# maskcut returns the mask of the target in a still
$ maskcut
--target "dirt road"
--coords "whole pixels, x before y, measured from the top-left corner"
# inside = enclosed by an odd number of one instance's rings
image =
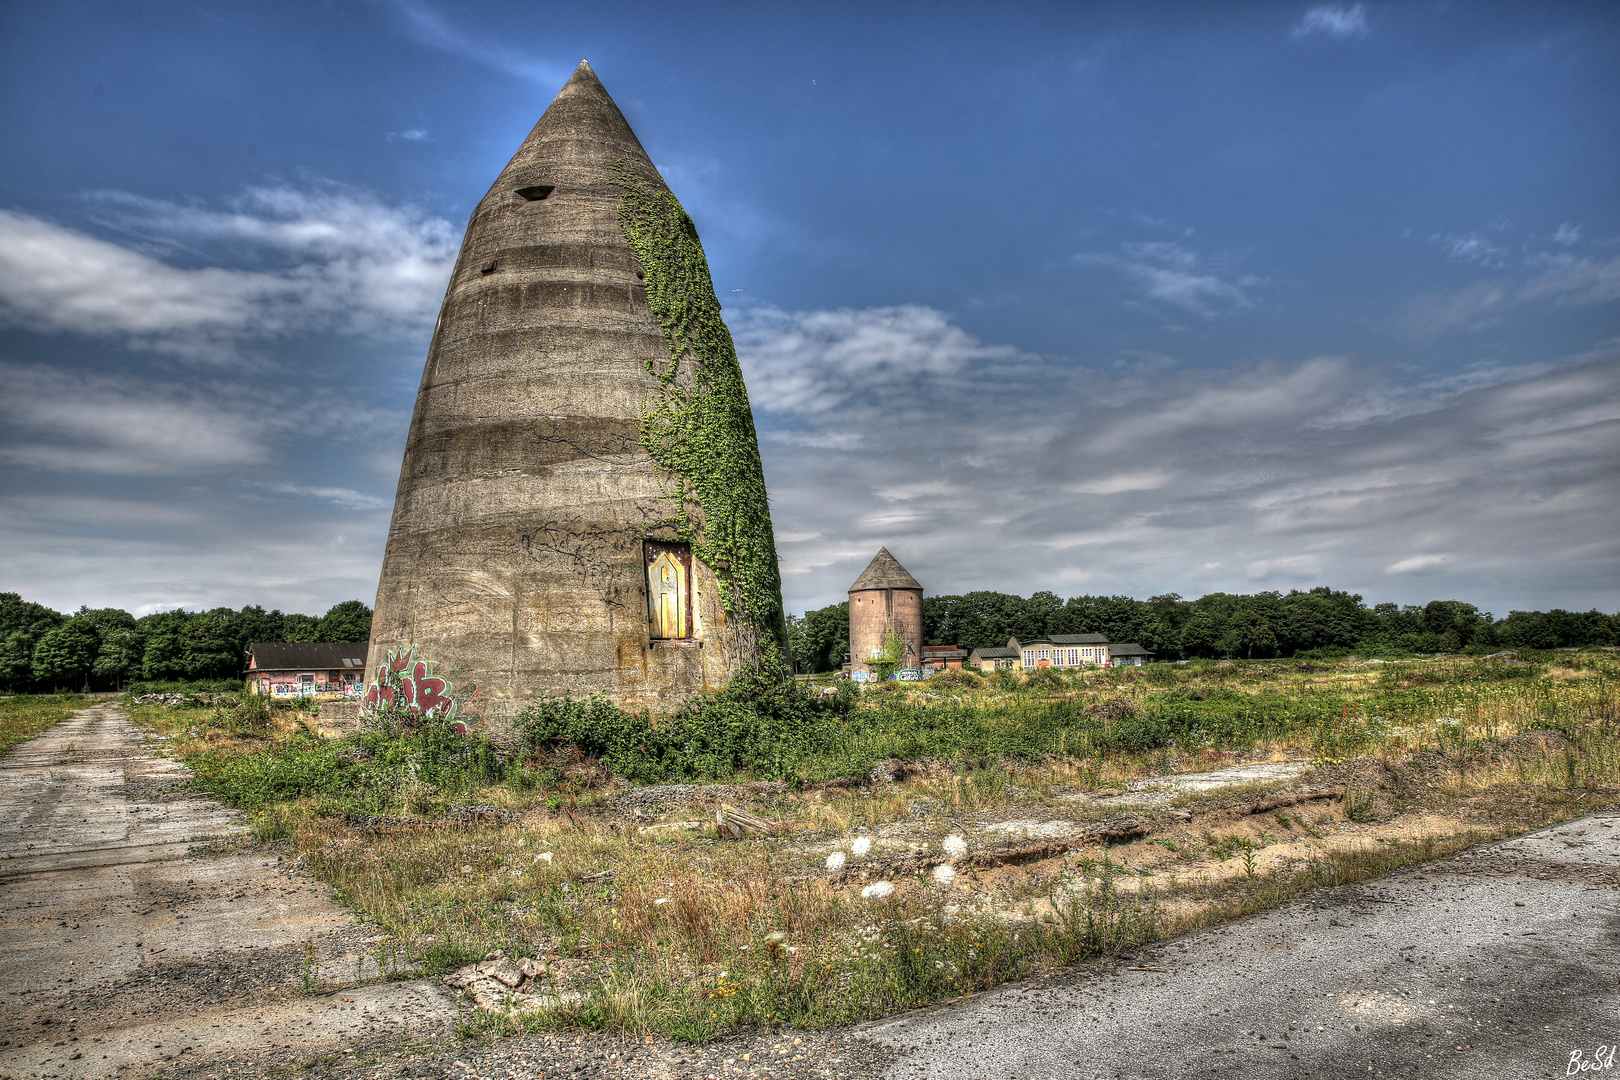
[[[84,711],[0,758],[0,1047],[0,1076],[81,1078],[134,1075],[206,1061],[224,1072],[389,1046],[406,1036],[441,1040],[454,1023],[455,1006],[442,986],[421,982],[398,982],[345,990],[377,975],[382,944],[328,898],[325,888],[243,843],[243,817],[212,802],[175,796],[181,770],[153,753],[142,735],[113,704]]]

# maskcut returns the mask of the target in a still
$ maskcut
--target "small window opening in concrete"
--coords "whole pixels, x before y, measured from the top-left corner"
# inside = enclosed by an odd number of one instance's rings
[[[653,640],[677,640],[693,637],[693,622],[691,606],[692,557],[689,545],[649,540],[644,543],[647,572],[650,636]]]
[[[497,264],[495,260],[490,260],[480,267],[480,273],[486,275],[493,273],[497,270]]]
[[[523,187],[515,190],[517,195],[528,201],[538,201],[546,199],[555,191],[555,185],[546,185],[542,184]]]

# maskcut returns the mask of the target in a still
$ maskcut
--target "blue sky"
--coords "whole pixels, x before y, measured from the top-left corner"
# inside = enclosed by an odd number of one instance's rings
[[[61,608],[114,603],[134,610],[254,602],[301,611],[372,596],[421,359],[467,215],[582,55],[588,57],[700,229],[756,405],[790,610],[834,602],[882,543],[936,593],[985,588],[1144,595],[1336,585],[1381,600],[1469,599],[1487,608],[1620,607],[1620,65],[1620,9],[1612,5],[1475,3],[455,5],[412,3],[6,5],[0,24],[0,586]]]

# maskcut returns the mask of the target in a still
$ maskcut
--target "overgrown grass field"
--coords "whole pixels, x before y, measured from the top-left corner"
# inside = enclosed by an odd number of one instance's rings
[[[0,699],[0,753],[19,743],[28,741],[55,724],[71,716],[74,711],[87,707],[91,703],[78,694],[35,697],[23,695]]]
[[[690,1040],[757,1025],[815,1027],[861,1020],[992,986],[1272,905],[1309,889],[1351,882],[1620,801],[1620,659],[1602,651],[1367,664],[1275,661],[982,677],[958,672],[917,686],[742,686],[663,717],[627,715],[600,701],[551,703],[521,716],[511,732],[464,738],[443,727],[322,736],[311,718],[266,710],[134,709],[139,719],[165,730],[202,789],[253,813],[259,837],[286,844],[349,903],[376,921],[401,956],[434,974],[499,951],[545,961],[544,993],[526,1008],[488,1014],[491,1026],[566,1025],[666,1033]],[[1022,828],[1078,829],[1121,812],[1110,793],[1145,777],[1169,777],[1236,762],[1277,762],[1314,770],[1297,782],[1337,794],[1262,815],[1251,805],[1280,784],[1162,797],[1139,811],[1145,832],[1124,843],[1071,843],[1027,865],[976,865],[972,857]],[[776,837],[720,839],[711,817],[718,802],[742,805],[780,826]],[[697,781],[733,785],[705,800],[704,789],[636,787]]]

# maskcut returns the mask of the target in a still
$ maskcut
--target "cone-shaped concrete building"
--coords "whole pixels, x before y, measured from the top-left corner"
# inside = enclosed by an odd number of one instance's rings
[[[742,376],[695,230],[589,65],[582,62],[473,213],[430,346],[408,439],[378,592],[370,649],[368,706],[499,720],[538,698],[599,692],[624,706],[663,708],[756,664],[777,669],[782,655],[780,582],[755,433]]]

